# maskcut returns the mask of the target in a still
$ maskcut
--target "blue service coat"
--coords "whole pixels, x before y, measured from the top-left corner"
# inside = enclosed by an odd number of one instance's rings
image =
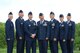
[[[9,40],[14,40],[14,26],[13,22],[9,19],[8,19],[5,24],[5,28],[6,40],[11,39]]]
[[[15,23],[16,29],[16,37],[18,40],[20,36],[21,37],[24,39],[24,26],[23,28],[24,19],[21,19],[19,16],[18,20],[17,18]]]
[[[36,34],[37,33],[37,29],[36,22],[34,20],[30,21],[31,20],[26,20],[24,23],[24,25],[25,37],[26,40],[32,39],[31,36],[32,34]]]
[[[50,33],[49,39],[52,40],[55,38],[58,39],[58,35],[59,27],[59,22],[55,19],[54,19],[50,21],[49,24],[49,35]]]
[[[43,23],[40,23],[40,21],[37,22],[37,36],[38,40],[46,40],[44,39],[49,38],[49,22],[45,20],[44,21]]]

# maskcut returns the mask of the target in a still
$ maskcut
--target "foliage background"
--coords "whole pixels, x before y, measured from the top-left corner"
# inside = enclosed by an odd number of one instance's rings
[[[6,48],[6,44],[5,37],[5,24],[0,22],[0,48]],[[76,50],[80,50],[80,23],[76,24],[76,31],[75,36],[74,49]],[[16,47],[16,40],[15,38],[14,47]],[[38,43],[37,46],[38,48]],[[60,49],[60,46],[59,47]]]

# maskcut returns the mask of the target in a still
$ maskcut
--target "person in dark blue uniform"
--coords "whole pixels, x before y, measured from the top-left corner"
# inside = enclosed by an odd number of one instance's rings
[[[49,23],[49,36],[50,34],[49,39],[50,47],[51,53],[58,53],[58,30],[59,22],[54,18],[55,16],[54,12],[50,12],[50,17],[51,19]]]
[[[63,14],[60,14],[59,19],[60,17],[59,29],[59,40],[62,52],[63,53],[67,53],[67,44],[66,46],[67,42],[67,25],[65,21],[64,23],[64,18]]]
[[[48,25],[48,21],[44,20],[44,16],[43,13],[40,13],[39,15],[40,21],[37,22],[37,35],[39,47],[39,53],[47,53],[48,41],[49,36],[49,32],[47,31],[49,31],[48,27],[49,29]]]
[[[75,22],[73,21],[71,21],[71,13],[68,13],[67,16],[67,22],[68,28],[67,41],[67,49],[68,53],[73,53],[73,49],[74,41],[75,35],[74,37],[75,33]]]
[[[25,38],[26,42],[26,53],[31,53],[30,50],[32,47],[32,53],[36,53],[36,36],[37,28],[36,23],[33,19],[32,21],[33,16],[32,12],[29,12],[28,15],[29,19],[28,17],[28,20],[25,21],[24,24]]]
[[[15,23],[16,29],[16,33],[17,45],[17,53],[24,53],[24,41],[25,43],[24,38],[24,29],[23,25],[24,21],[23,17],[24,15],[22,10],[19,11],[19,16],[16,20]]]
[[[12,21],[13,17],[13,15],[11,11],[8,15],[9,18],[8,19],[5,24],[5,32],[6,36],[7,48],[7,53],[12,53],[13,51],[14,39],[14,25]]]

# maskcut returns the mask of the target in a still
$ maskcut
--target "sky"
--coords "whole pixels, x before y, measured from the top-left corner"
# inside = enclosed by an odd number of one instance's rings
[[[0,22],[6,22],[6,21],[8,18],[8,14],[9,12],[13,12],[13,17],[14,17],[12,21],[15,22],[15,21],[18,17],[18,14],[19,10],[23,10],[24,12],[24,17],[23,17],[25,20],[28,19],[28,15],[27,17],[28,13],[28,12],[32,11],[33,13],[33,20],[38,21],[39,19],[39,13],[41,13],[41,11],[44,15],[45,20],[49,20],[48,21],[50,20],[49,15],[52,10],[55,14],[55,17],[58,21],[59,19],[59,15],[62,14],[64,15],[64,20],[66,21],[67,20],[66,17],[67,13],[71,13],[72,15],[72,20],[76,22],[76,23],[80,23],[80,1],[78,0],[0,0]]]

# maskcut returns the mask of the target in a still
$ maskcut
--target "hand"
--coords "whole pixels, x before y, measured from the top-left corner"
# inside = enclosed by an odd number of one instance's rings
[[[35,38],[36,35],[37,34],[33,34]]]
[[[74,41],[73,37],[71,40],[72,41]]]
[[[55,38],[52,40],[57,41],[57,39]]]
[[[63,39],[63,43],[64,42],[67,40]]]
[[[9,40],[10,40],[10,38],[6,39]]]
[[[20,41],[22,38],[23,37],[19,37]]]
[[[33,35],[35,39],[36,34],[33,34]]]
[[[34,38],[35,38],[36,34],[32,34],[31,37]]]
[[[48,38],[45,39],[48,40]]]

